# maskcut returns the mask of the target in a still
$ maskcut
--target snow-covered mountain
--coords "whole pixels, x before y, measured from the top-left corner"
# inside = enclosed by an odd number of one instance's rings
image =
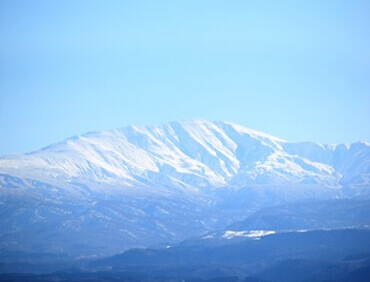
[[[352,144],[326,145],[311,143],[290,143],[275,137],[228,122],[211,122],[200,120],[194,120],[183,122],[174,122],[161,126],[131,126],[120,129],[89,133],[71,138],[31,153],[0,158],[0,172],[23,178],[29,178],[63,186],[71,182],[91,183],[127,187],[136,187],[157,185],[181,189],[197,190],[205,188],[230,187],[240,188],[250,185],[266,185],[283,186],[287,184],[317,186],[335,188],[365,186],[370,185],[370,147],[368,143],[362,142]],[[92,184],[91,189],[96,187]]]
[[[1,248],[6,249],[22,250],[39,240],[40,248],[52,251],[74,251],[78,253],[92,253],[83,251],[94,245],[94,253],[111,253],[116,249],[122,250],[128,247],[154,244],[165,241],[178,240],[228,224],[247,215],[260,207],[293,200],[350,197],[370,194],[370,144],[365,142],[349,144],[329,145],[310,143],[292,143],[230,122],[212,122],[201,120],[192,120],[183,122],[173,122],[160,126],[134,126],[99,132],[93,132],[71,138],[31,153],[7,156],[0,158],[0,186]],[[69,236],[79,243],[78,247],[72,245],[68,240]],[[103,238],[108,235],[113,239],[108,242]]]

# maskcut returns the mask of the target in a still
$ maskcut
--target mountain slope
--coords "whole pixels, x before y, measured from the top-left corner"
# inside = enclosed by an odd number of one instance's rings
[[[361,228],[370,228],[370,200],[365,200],[344,199],[337,200],[305,202],[291,203],[283,205],[264,208],[259,210],[244,220],[233,223],[228,229],[233,230],[264,230],[289,231],[293,230],[300,231],[304,231],[316,229]]]

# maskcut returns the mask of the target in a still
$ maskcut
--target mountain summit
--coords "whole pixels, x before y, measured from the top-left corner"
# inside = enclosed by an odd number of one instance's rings
[[[93,245],[101,255],[130,247],[183,239],[189,236],[198,235],[219,226],[225,226],[261,207],[294,200],[351,197],[368,194],[370,186],[370,145],[364,142],[334,145],[326,145],[309,142],[293,143],[229,122],[211,122],[203,120],[191,120],[182,122],[173,122],[159,126],[130,126],[118,129],[83,134],[30,153],[7,156],[0,159],[0,216],[2,224],[1,247],[7,249],[25,249],[32,244],[48,251],[73,251],[81,253]],[[74,236],[75,241],[84,242],[77,248],[66,243],[69,236]],[[98,237],[108,235],[117,239],[107,242]]]

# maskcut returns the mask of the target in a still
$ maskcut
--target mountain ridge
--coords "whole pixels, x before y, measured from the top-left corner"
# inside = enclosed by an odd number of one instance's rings
[[[369,146],[366,142],[359,142],[348,145],[341,144],[336,146],[311,143],[292,143],[255,130],[249,129],[230,122],[210,122],[203,120],[191,120],[182,122],[172,122],[159,126],[129,126],[117,129],[88,133],[73,137],[29,153],[10,156],[0,159],[0,171],[15,173],[19,167],[26,166],[21,162],[29,161],[32,166],[44,168],[48,166],[61,172],[61,175],[66,174],[71,178],[78,176],[104,181],[103,177],[107,179],[117,178],[128,181],[124,185],[137,185],[137,176],[143,176],[148,179],[152,179],[159,175],[171,175],[172,179],[189,185],[222,187],[241,184],[236,183],[240,174],[244,175],[243,183],[271,183],[279,178],[283,184],[300,182],[304,183],[305,177],[316,175],[314,181],[324,186],[339,187],[340,178],[330,164],[322,163],[322,159],[316,158],[312,161],[304,150],[311,145],[316,150],[322,150],[322,154],[329,155],[339,149],[350,151],[354,147],[362,146],[368,150]],[[297,180],[280,173],[289,169],[290,174],[299,170],[300,177],[296,172]],[[187,183],[184,177],[189,174],[199,180],[194,183]],[[257,179],[269,174],[274,174],[268,179]],[[15,168],[13,172],[9,167],[12,163]]]

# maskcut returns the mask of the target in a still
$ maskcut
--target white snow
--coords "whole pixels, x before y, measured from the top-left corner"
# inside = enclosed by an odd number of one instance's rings
[[[259,238],[264,236],[271,235],[276,233],[275,231],[267,230],[253,230],[241,231],[237,231],[227,230],[229,231],[225,231],[221,238],[228,239],[232,239],[236,237],[255,238]]]

